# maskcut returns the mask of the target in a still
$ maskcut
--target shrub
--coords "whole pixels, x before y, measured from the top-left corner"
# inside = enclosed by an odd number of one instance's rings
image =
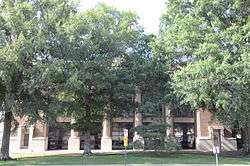
[[[170,126],[167,124],[157,124],[151,123],[151,124],[139,126],[135,128],[135,132],[136,130],[140,136],[141,135],[144,139],[144,146],[143,144],[142,146],[140,141],[136,142],[134,142],[134,148],[149,150],[162,151],[173,151],[178,150],[180,149],[180,145],[177,143],[176,139],[172,136],[166,136],[166,131]]]

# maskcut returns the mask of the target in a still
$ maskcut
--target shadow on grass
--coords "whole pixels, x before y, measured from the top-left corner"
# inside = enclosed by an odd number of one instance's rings
[[[95,154],[89,156],[85,156],[78,154],[71,153],[73,154],[62,154],[47,156],[28,157],[20,158],[14,161],[8,161],[4,162],[0,161],[0,165],[5,165],[9,166],[14,165],[25,165],[23,164],[30,165],[65,165],[84,164],[82,163],[91,164],[98,164],[96,165],[104,164],[108,165],[109,164],[123,164],[124,158],[124,153],[114,154],[115,153]],[[148,152],[130,152],[127,157],[128,159],[128,164],[214,164],[214,156],[208,154],[204,154],[174,153],[149,152]],[[221,157],[220,162],[224,164],[250,164],[250,160],[242,160],[238,158],[226,157]]]

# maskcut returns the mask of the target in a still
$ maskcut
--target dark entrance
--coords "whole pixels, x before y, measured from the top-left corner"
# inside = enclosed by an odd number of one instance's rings
[[[29,145],[29,129],[25,128],[22,128],[21,136],[22,134],[21,141],[21,149],[27,149]]]
[[[70,136],[70,129],[68,129],[62,126],[57,126],[53,127],[49,127],[48,138],[48,149],[51,150],[64,150],[68,149],[68,140]]]
[[[94,129],[89,132],[91,132],[90,135],[90,139],[91,149],[101,149],[101,144],[102,128],[102,123],[96,122],[97,123],[92,123],[93,128]],[[84,130],[83,132],[82,130],[80,133],[80,150],[84,150],[85,134]]]
[[[101,134],[95,134],[90,136],[91,149],[100,149],[101,147]],[[80,150],[84,150],[84,135],[82,132],[80,135]]]
[[[112,123],[112,149],[115,150],[120,150],[124,149],[123,142],[123,137],[124,133],[123,129],[128,129],[128,135],[129,143],[132,143],[133,141],[133,136],[134,134],[132,128],[133,130],[133,123],[131,122],[115,122],[117,123]]]
[[[194,123],[175,123],[174,126],[174,134],[177,139],[178,143],[180,144],[183,149],[195,149],[195,130]]]

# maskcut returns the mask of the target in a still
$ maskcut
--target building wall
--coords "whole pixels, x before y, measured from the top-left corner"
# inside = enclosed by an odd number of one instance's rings
[[[237,147],[236,138],[226,138],[224,132],[225,127],[222,125],[214,121],[211,121],[211,118],[212,114],[208,111],[200,109],[201,110],[197,110],[196,115],[196,128],[197,132],[196,143],[196,149],[200,151],[212,151],[214,146],[215,146],[216,137],[215,132],[218,131],[219,131],[220,136],[219,137],[220,142],[218,146],[220,146],[221,151],[232,151],[237,150]]]
[[[195,129],[196,141],[196,149],[202,151],[212,151],[214,144],[214,138],[213,134],[214,129],[220,130],[221,138],[221,150],[228,151],[232,150],[236,150],[237,145],[236,144],[236,138],[224,138],[224,127],[217,123],[211,122],[211,113],[207,111],[201,110],[196,111],[196,119],[193,117],[168,117],[172,115],[169,111],[169,115],[166,115],[166,119],[170,124],[174,125],[174,123],[191,123],[196,124]],[[21,149],[22,145],[24,130],[23,130],[25,126],[20,125],[16,133],[13,133],[11,137],[10,148],[10,152],[19,152],[25,150],[32,152],[37,152],[46,151],[48,147],[48,127],[42,124],[38,123],[28,127],[29,131],[29,146],[25,149]],[[109,122],[107,118],[103,124],[103,130],[102,135],[105,135],[105,137],[102,136],[101,142],[106,145],[101,147],[103,151],[108,151],[112,150],[112,125],[109,123],[134,123],[134,118],[133,117],[129,118],[116,118]],[[69,151],[80,151],[80,141],[81,141],[79,133],[77,131],[71,130],[69,139],[68,146]],[[150,123],[148,122],[160,123],[162,122],[162,118],[142,118],[143,123]],[[61,122],[70,122],[70,118],[57,118]],[[168,133],[173,133],[173,129],[165,132]]]
[[[43,125],[43,124],[38,123],[30,127],[30,134],[29,147],[28,149],[33,152],[38,152],[47,150],[48,146],[48,127]]]
[[[214,144],[213,139],[209,138],[198,138],[200,139],[196,139],[196,149],[200,151],[208,152],[213,150]],[[222,138],[221,145],[221,151],[235,151],[237,150],[237,146],[236,139],[234,138]]]
[[[19,125],[17,131],[16,131],[11,134],[10,141],[10,152],[13,153],[25,151],[34,152],[39,152],[46,151],[48,146],[47,127],[39,123],[35,124],[37,125],[26,126],[22,125]],[[24,142],[24,138],[29,141],[28,142],[28,146],[23,146]],[[28,139],[27,137],[25,138],[24,135],[24,134],[28,134]]]
[[[201,137],[208,137],[209,135],[209,123],[211,116],[211,114],[207,111],[201,111],[200,114],[200,123]]]

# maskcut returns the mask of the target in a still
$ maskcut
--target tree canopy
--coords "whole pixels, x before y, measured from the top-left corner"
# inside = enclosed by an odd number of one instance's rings
[[[133,106],[133,99],[136,76],[134,72],[143,59],[147,52],[144,48],[147,39],[138,23],[138,18],[134,13],[122,11],[119,11],[114,8],[101,4],[90,10],[81,13],[76,11],[76,4],[68,0],[62,1],[46,1],[42,0],[32,1],[13,1],[7,0],[1,2],[1,51],[1,64],[0,68],[1,88],[1,98],[3,98],[4,112],[9,112],[15,116],[25,116],[32,124],[38,120],[47,123],[55,123],[57,116],[72,116],[76,121],[73,127],[88,133],[96,122],[100,122],[105,112],[116,116],[121,111],[126,114]]]
[[[56,97],[53,85],[53,79],[55,75],[51,75],[52,62],[58,59],[61,51],[59,44],[62,40],[58,37],[61,25],[70,15],[76,12],[75,4],[66,0],[46,1],[42,0],[32,1],[20,1],[4,0],[0,2],[0,75],[1,103],[2,111],[5,113],[3,138],[0,156],[0,159],[9,159],[9,141],[11,125],[14,121],[14,117],[12,116],[28,117],[27,121],[34,121],[43,119],[41,110],[52,110],[50,109],[42,109],[45,107],[50,108],[51,101],[49,99]]]
[[[249,115],[249,90],[250,86],[249,81],[249,11],[250,4],[249,1],[235,0],[226,1],[216,0],[212,0],[204,1],[200,0],[194,1],[170,0],[167,4],[167,8],[161,19],[161,26],[160,35],[154,44],[154,51],[158,58],[163,60],[168,67],[168,71],[172,72],[172,86],[176,94],[181,97],[182,101],[189,104],[195,108],[205,107],[213,112],[220,121],[231,126],[238,125],[244,126]]]
[[[69,40],[66,47],[70,48],[70,53],[66,56],[64,60],[67,72],[65,75],[64,93],[72,97],[69,102],[69,106],[66,112],[68,117],[70,115],[76,120],[73,126],[86,134],[90,134],[92,128],[98,121],[100,124],[105,113],[112,117],[119,116],[126,116],[134,109],[133,97],[135,94],[136,78],[138,77],[136,71],[143,62],[146,58],[146,49],[144,48],[147,37],[138,23],[138,17],[134,14],[130,12],[121,11],[103,4],[99,4],[95,8],[76,15],[65,24],[65,32],[66,36]]]
[[[114,117],[119,116],[127,116],[136,109],[145,116],[162,116],[161,107],[168,104],[172,109],[198,108],[203,107],[212,112],[217,119],[229,126],[244,127],[250,115],[250,16],[250,2],[246,0],[168,0],[166,10],[161,18],[160,32],[159,36],[145,35],[143,29],[138,23],[138,16],[131,12],[121,11],[101,3],[89,10],[82,12],[77,11],[77,3],[69,0],[1,0],[0,5],[0,109],[5,115],[4,122],[5,125],[3,145],[0,154],[0,159],[9,159],[8,149],[11,126],[14,121],[14,117],[25,117],[28,122],[34,123],[39,120],[45,123],[54,123],[58,116],[71,116],[74,120],[72,128],[84,132],[86,138],[85,143],[90,143],[90,135],[94,125],[99,125],[105,115]],[[165,144],[166,124],[163,125],[157,125],[141,126],[143,131],[152,131],[153,138],[157,136]],[[142,102],[139,107],[134,100],[137,87],[142,91]],[[90,153],[90,145],[87,146],[86,153]]]

